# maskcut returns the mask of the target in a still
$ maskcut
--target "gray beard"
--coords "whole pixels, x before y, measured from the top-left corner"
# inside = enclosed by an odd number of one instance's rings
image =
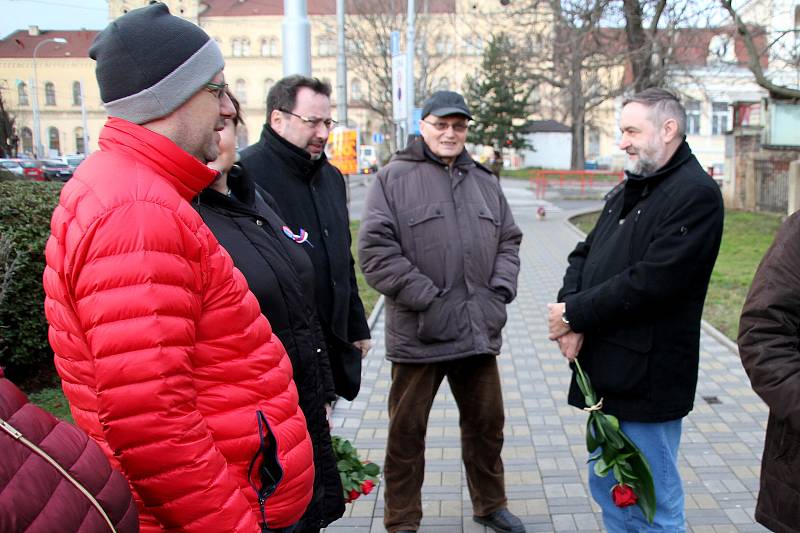
[[[659,168],[658,162],[652,160],[639,158],[635,163],[627,162],[625,166],[626,170],[634,174],[645,176],[653,175]]]

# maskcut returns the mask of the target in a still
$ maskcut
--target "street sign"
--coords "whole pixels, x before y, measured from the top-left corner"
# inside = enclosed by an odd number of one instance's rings
[[[336,127],[329,135],[328,144],[330,148],[331,155],[329,159],[330,163],[339,169],[345,175],[358,173],[358,151],[357,147],[358,137],[357,130],[343,127]]]
[[[416,135],[420,135],[420,126],[419,124],[422,118],[422,108],[418,108],[414,107],[412,116],[413,118],[413,129],[411,133]]]
[[[393,56],[401,54],[400,47],[400,31],[392,31],[390,35],[390,54]]]
[[[380,145],[384,143],[385,139],[383,134],[379,132],[375,132],[377,133],[373,133],[372,138],[373,144]]]
[[[405,94],[406,90],[405,85],[405,75],[406,55],[396,55],[392,57],[392,87],[393,119],[396,121],[403,121],[406,117]]]

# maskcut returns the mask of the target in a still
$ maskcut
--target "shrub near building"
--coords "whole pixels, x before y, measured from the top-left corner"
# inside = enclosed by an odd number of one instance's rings
[[[4,297],[0,306],[0,363],[7,368],[7,375],[19,382],[39,381],[43,385],[49,384],[55,375],[52,353],[48,340],[48,327],[44,312],[44,293],[42,285],[42,277],[45,264],[44,253],[45,245],[50,233],[50,217],[57,203],[63,183],[20,181],[0,181],[0,235],[12,242],[12,250],[0,267],[0,273],[5,273],[16,257],[16,262],[4,291]]]

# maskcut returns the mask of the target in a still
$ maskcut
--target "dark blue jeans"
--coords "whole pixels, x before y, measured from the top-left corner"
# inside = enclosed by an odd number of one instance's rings
[[[656,500],[656,510],[653,524],[649,524],[638,506],[619,508],[612,502],[611,491],[616,481],[611,473],[605,477],[598,477],[594,472],[594,462],[589,463],[589,483],[592,495],[602,510],[604,523],[609,533],[632,533],[655,532],[685,533],[684,493],[677,462],[682,426],[682,419],[660,423],[645,423],[620,421],[620,428],[640,449],[649,463],[654,481]]]

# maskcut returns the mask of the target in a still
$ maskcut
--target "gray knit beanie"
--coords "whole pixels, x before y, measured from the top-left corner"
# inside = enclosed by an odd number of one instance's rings
[[[168,115],[183,104],[224,68],[224,59],[218,46],[201,28],[186,20],[171,15],[167,6],[161,2],[133,10],[113,21],[96,37],[89,51],[90,57],[96,61],[96,75],[103,103],[109,115],[142,124]]]

